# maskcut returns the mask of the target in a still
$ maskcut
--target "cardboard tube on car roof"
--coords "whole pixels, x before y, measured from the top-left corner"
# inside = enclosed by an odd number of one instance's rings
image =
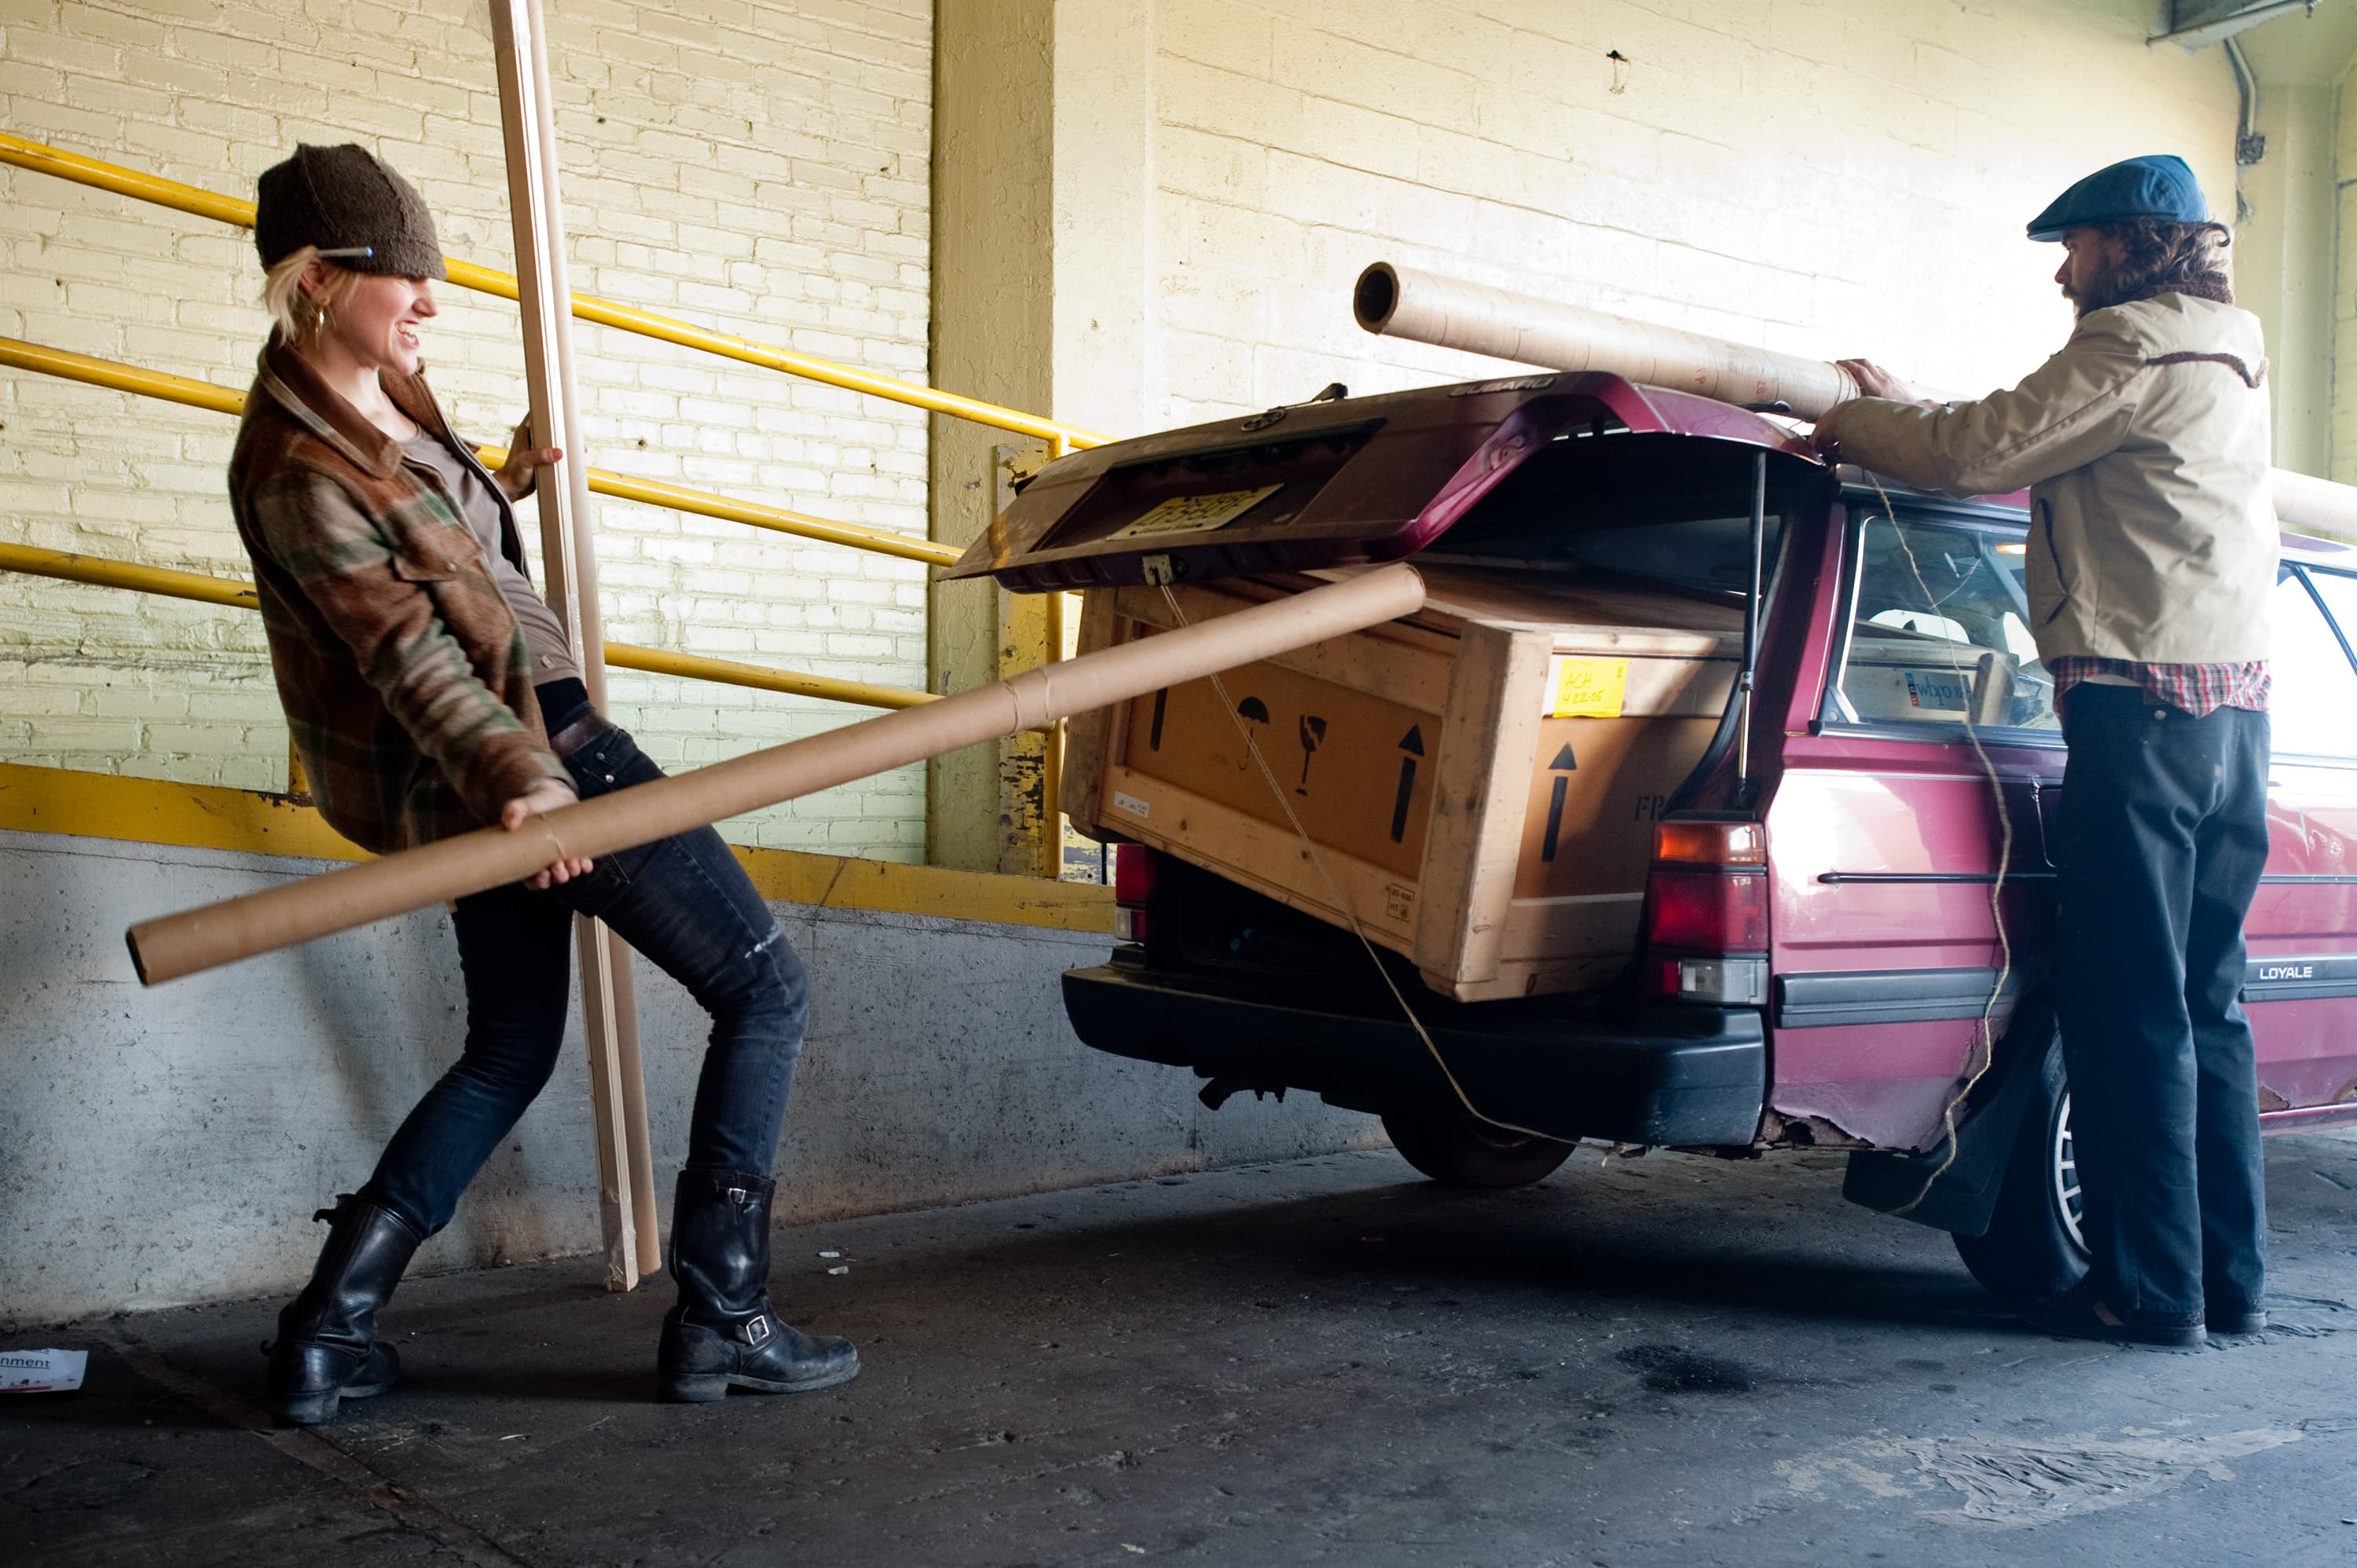
[[[135,926],[125,935],[143,983],[155,984],[522,879],[563,857],[604,855],[1037,725],[1415,614],[1426,598],[1422,579],[1413,568],[1395,564],[1243,611],[1023,672],[1008,680],[534,817],[514,832],[493,827]]]
[[[1364,269],[1353,293],[1353,314],[1364,330],[1556,370],[1604,372],[1741,405],[1785,404],[1794,417],[1813,421],[1837,403],[1859,395],[1854,379],[1833,363],[1627,318],[1589,308],[1379,262]],[[2281,468],[2274,470],[2274,499],[2279,521],[2298,531],[2357,537],[2357,489]]]
[[[1377,262],[1362,272],[1353,294],[1354,315],[1364,330],[1563,371],[1610,372],[1633,381],[1739,404],[1786,404],[1797,417],[1813,420],[1836,403],[1859,395],[1852,377],[1830,362],[1764,349],[1507,290]]]

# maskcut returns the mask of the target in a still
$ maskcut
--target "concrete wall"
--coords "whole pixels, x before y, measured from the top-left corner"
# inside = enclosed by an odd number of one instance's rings
[[[131,920],[320,870],[325,863],[52,835],[0,835],[0,1325],[290,1289],[307,1274],[322,1232],[308,1214],[366,1178],[382,1140],[459,1049],[464,1013],[447,919],[437,912],[336,938],[151,992],[135,984],[120,938]],[[1189,1074],[1113,1058],[1078,1045],[1063,1021],[1056,976],[1106,953],[1108,939],[1019,927],[780,905],[776,911],[813,975],[814,1016],[780,1158],[781,1222],[922,1206],[1380,1143],[1374,1121],[1295,1097],[1283,1105],[1240,1096],[1215,1115],[1200,1107]],[[597,1250],[599,1234],[578,1025],[554,1079],[417,1266],[440,1270]],[[675,984],[642,967],[639,989],[658,1189],[667,1208],[705,1034],[705,1016]]]
[[[921,0],[741,0],[687,7],[628,0],[566,0],[552,6],[552,81],[577,289],[920,381],[926,372],[931,7]],[[490,44],[457,0],[15,0],[0,10],[0,124],[11,133],[240,197],[297,142],[362,141],[410,175],[436,209],[447,250],[501,268],[512,254]],[[285,736],[252,615],[35,579],[0,577],[0,758],[257,788],[284,787]],[[925,528],[925,422],[914,411],[584,325],[579,347],[590,459],[599,466],[920,534]],[[922,570],[912,564],[601,499],[601,571],[609,637],[907,687],[925,684]],[[259,265],[242,231],[0,167],[0,333],[244,388],[263,331]],[[28,374],[0,371],[0,539],[241,576],[245,569],[221,494],[230,420]],[[617,713],[664,764],[698,763],[842,722],[860,711],[703,683],[617,674]],[[435,382],[470,437],[500,444],[522,410],[521,349],[513,306],[446,286],[427,351]],[[748,843],[915,859],[922,849],[922,775],[914,768],[748,820],[735,831]]]

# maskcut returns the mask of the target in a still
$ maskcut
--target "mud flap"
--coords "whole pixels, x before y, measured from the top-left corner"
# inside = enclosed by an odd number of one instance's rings
[[[1996,1066],[1978,1083],[1959,1113],[1956,1156],[1943,1172],[1949,1147],[1946,1140],[1920,1154],[1876,1150],[1850,1155],[1842,1196],[1864,1207],[1963,1236],[1977,1237],[1986,1233],[2021,1125],[2060,1089],[2063,1072],[2050,996],[2040,986],[2023,997],[1997,1047]]]

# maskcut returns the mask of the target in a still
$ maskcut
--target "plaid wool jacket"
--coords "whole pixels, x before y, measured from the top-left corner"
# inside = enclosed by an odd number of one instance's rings
[[[441,496],[404,469],[400,448],[274,338],[263,353],[229,467],[229,489],[237,525],[253,564],[279,694],[320,812],[344,836],[377,854],[423,843],[496,822],[501,804],[544,778],[571,782],[547,745],[522,635],[473,533]],[[423,379],[385,377],[394,404],[447,441],[449,428]],[[503,542],[511,560],[522,554],[511,527]]]

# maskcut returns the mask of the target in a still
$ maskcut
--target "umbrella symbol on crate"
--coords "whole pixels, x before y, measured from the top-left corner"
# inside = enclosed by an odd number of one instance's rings
[[[1256,696],[1248,696],[1237,703],[1236,711],[1238,717],[1249,723],[1265,726],[1271,723],[1271,715],[1265,703]],[[1249,770],[1251,764],[1251,751],[1258,747],[1258,740],[1251,738],[1245,757],[1240,763],[1240,769]]]
[[[1296,793],[1308,795],[1307,781],[1311,759],[1320,746],[1327,731],[1327,721],[1321,717],[1305,714],[1299,718],[1298,730],[1300,742],[1305,753],[1301,779]]]

